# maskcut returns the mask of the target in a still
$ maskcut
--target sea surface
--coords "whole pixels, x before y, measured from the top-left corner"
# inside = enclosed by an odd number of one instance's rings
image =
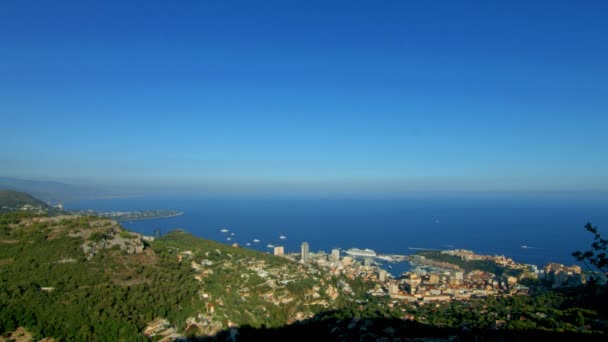
[[[155,228],[164,233],[174,229],[183,229],[196,236],[230,244],[235,242],[245,247],[248,241],[253,249],[270,252],[269,244],[285,246],[285,252],[298,252],[303,241],[308,241],[311,251],[330,251],[334,248],[370,248],[379,253],[412,254],[419,249],[469,249],[481,254],[505,255],[519,262],[541,265],[551,262],[575,264],[571,254],[574,250],[588,249],[592,242],[592,235],[584,230],[584,225],[590,220],[608,235],[608,216],[608,199],[560,196],[556,198],[528,196],[432,197],[385,199],[246,198],[187,196],[156,196],[116,199],[90,200],[64,204],[67,209],[93,209],[103,211],[127,211],[157,209],[171,209],[185,212],[180,216],[169,218],[122,222],[123,228],[153,236]],[[404,263],[393,266],[393,275],[408,269],[408,265]],[[228,229],[230,233],[221,233],[220,229]]]

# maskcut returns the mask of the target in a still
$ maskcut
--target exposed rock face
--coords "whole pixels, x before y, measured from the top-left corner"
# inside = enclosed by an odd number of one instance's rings
[[[163,318],[158,318],[148,324],[144,330],[144,335],[148,337],[160,337],[162,341],[171,341],[176,340],[175,330],[172,326],[169,321]]]
[[[98,220],[89,223],[89,229],[80,229],[76,234],[82,237],[85,241],[82,245],[83,250],[88,260],[97,254],[100,250],[105,249],[117,248],[130,254],[142,253],[144,250],[143,238],[140,234],[127,232],[120,227],[117,222],[109,220]]]
[[[326,290],[326,294],[330,297],[332,301],[337,299],[339,295],[338,290],[334,287],[331,285],[330,284]]]
[[[198,319],[194,317],[190,317],[186,319],[186,326],[187,324],[186,333],[196,333],[197,335],[208,336],[214,336],[221,332],[225,327],[219,322],[212,320],[212,317],[199,314]],[[228,325],[230,327],[230,321]]]

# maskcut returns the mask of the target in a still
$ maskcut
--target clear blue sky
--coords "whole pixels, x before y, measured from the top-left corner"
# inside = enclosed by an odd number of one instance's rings
[[[1,1],[0,6],[0,176],[142,186],[190,187],[220,191],[405,192],[412,190],[570,190],[608,189],[608,1],[177,1]]]

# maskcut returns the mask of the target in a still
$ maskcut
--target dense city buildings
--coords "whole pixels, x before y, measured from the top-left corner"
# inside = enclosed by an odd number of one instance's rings
[[[542,278],[550,282],[554,288],[570,286],[576,286],[584,284],[586,280],[583,274],[580,266],[574,265],[569,267],[561,264],[553,263],[548,263],[543,269]]]
[[[310,253],[308,243],[304,242],[301,247],[300,260],[312,267],[320,267],[328,270],[330,275],[339,276],[343,275],[350,279],[357,279],[376,282],[376,287],[368,293],[375,296],[389,296],[393,299],[409,302],[424,303],[441,301],[462,300],[487,296],[507,296],[529,293],[529,288],[521,284],[522,279],[545,279],[552,282],[553,287],[570,286],[584,283],[585,279],[579,266],[568,267],[560,264],[549,264],[542,271],[534,265],[518,263],[504,256],[480,255],[468,250],[453,250],[438,252],[436,254],[452,256],[466,263],[473,261],[480,262],[484,265],[495,265],[495,273],[485,270],[473,269],[468,271],[456,264],[433,259],[429,256],[419,255],[406,256],[394,255],[389,256],[378,254],[375,258],[371,258],[372,251],[366,250],[351,249],[347,256],[341,258],[339,249],[333,249],[329,256],[324,252]],[[373,259],[390,262],[407,260],[416,268],[397,276],[393,276]]]

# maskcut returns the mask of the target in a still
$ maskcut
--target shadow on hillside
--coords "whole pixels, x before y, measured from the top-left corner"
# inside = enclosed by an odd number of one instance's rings
[[[587,334],[571,332],[554,332],[542,330],[497,330],[493,329],[481,330],[446,328],[420,323],[413,321],[388,318],[363,318],[359,319],[348,317],[340,319],[332,318],[341,313],[337,311],[330,311],[318,315],[307,320],[276,328],[255,328],[248,326],[224,330],[212,337],[196,338],[190,338],[191,341],[335,341],[469,341],[481,342],[486,341],[553,341],[557,340],[572,341],[606,341],[606,334]]]

